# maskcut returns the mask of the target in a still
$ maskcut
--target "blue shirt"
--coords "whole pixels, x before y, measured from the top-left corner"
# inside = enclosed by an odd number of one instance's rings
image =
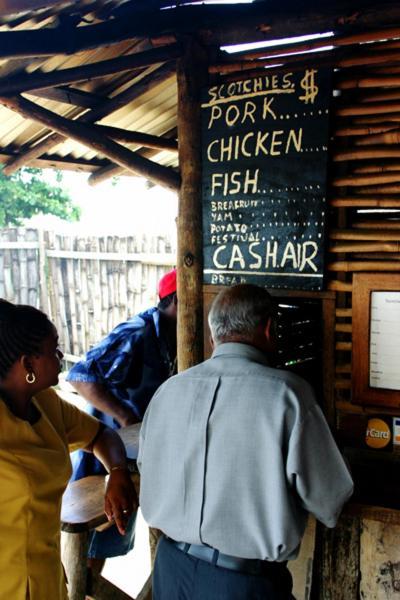
[[[118,325],[110,334],[88,352],[85,359],[75,364],[67,376],[68,381],[99,383],[103,385],[121,402],[132,408],[138,419],[142,420],[145,411],[155,391],[171,374],[174,357],[169,357],[167,345],[160,334],[160,314],[157,308],[151,308]],[[74,479],[93,474],[104,472],[99,462],[90,453],[80,452],[78,461],[74,460]],[[119,424],[110,416],[88,404],[87,412],[94,416],[113,429],[118,428]]]

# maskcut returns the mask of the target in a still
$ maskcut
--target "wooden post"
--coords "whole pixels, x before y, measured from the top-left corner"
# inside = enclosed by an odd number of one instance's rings
[[[177,66],[178,100],[178,132],[179,160],[181,171],[181,185],[179,199],[178,224],[178,345],[178,362],[179,370],[183,370],[203,360],[202,279],[202,213],[201,190],[201,152],[200,89],[206,82],[206,56],[201,47],[192,38],[185,38],[184,43],[184,53]]]
[[[80,533],[69,533],[63,532],[62,537],[62,558],[68,581],[68,591],[70,600],[83,600],[86,594],[87,558],[89,531],[84,531]]]
[[[342,516],[336,528],[330,529],[319,527],[319,563],[320,583],[319,598],[325,600],[347,600],[359,598],[359,576],[360,562],[359,551],[361,526],[360,519],[355,517]]]
[[[46,266],[46,250],[44,238],[44,234],[43,229],[39,228],[38,231],[38,239],[39,275],[39,289],[40,307],[45,313],[49,313],[50,306],[47,291]]]

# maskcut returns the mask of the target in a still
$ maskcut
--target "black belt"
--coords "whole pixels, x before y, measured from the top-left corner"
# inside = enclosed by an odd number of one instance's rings
[[[254,575],[261,575],[272,576],[277,575],[286,569],[286,562],[273,562],[256,559],[244,559],[224,554],[209,546],[191,544],[176,541],[170,538],[165,538],[181,551],[196,558],[212,564],[218,567]]]

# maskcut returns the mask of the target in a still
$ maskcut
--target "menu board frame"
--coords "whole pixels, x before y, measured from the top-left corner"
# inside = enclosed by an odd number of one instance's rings
[[[352,330],[352,401],[357,404],[366,405],[383,406],[391,408],[400,408],[400,390],[370,387],[370,348],[371,326],[371,300],[372,292],[400,292],[400,273],[354,273],[353,281]]]
[[[208,285],[233,285],[239,283],[254,283],[268,288],[319,291],[324,288],[325,262],[325,240],[327,212],[327,178],[332,92],[332,69],[307,67],[291,72],[277,70],[258,77],[203,88],[201,108],[202,116],[202,198],[203,220],[203,284]]]

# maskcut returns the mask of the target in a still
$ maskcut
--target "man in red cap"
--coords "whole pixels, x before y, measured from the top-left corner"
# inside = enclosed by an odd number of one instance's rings
[[[161,277],[158,286],[159,302],[157,306],[149,309],[120,324],[104,339],[91,349],[83,360],[74,365],[66,378],[88,402],[88,412],[95,416],[108,426],[114,429],[140,422],[155,391],[167,378],[176,373],[176,327],[177,315],[176,268]],[[135,515],[125,536],[121,536],[114,526],[103,532],[94,532],[89,547],[89,566],[100,572],[106,558],[126,554],[134,545]],[[73,479],[79,479],[88,475],[105,473],[104,469],[94,455],[80,451],[73,461],[74,470]]]
[[[176,269],[174,269],[164,275],[160,280],[158,284],[158,293],[160,300],[166,297],[176,293],[176,289],[177,285],[176,280]]]

